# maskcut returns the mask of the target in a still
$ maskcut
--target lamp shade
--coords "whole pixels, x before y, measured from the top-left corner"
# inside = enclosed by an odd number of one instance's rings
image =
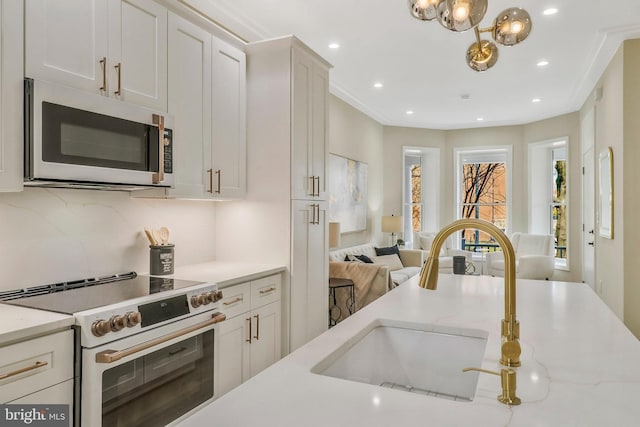
[[[403,227],[403,218],[400,216],[395,216],[382,216],[382,232],[393,233],[398,233],[402,231]]]
[[[329,222],[329,247],[331,248],[335,248],[340,246],[340,223],[336,222]]]

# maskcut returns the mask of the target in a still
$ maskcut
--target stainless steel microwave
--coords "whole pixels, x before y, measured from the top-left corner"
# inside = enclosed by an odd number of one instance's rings
[[[96,94],[91,94],[72,88],[27,78],[25,82],[24,116],[25,120],[25,185],[42,186],[133,190],[154,187],[173,187],[173,125],[171,117],[145,108]]]

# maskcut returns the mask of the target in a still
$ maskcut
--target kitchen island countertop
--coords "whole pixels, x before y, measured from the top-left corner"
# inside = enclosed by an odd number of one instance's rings
[[[182,427],[207,425],[236,426],[415,426],[637,426],[640,419],[640,343],[590,288],[583,284],[546,281],[519,280],[517,284],[517,316],[521,327],[522,366],[517,369],[517,395],[523,400],[521,405],[512,407],[499,403],[495,398],[501,391],[499,378],[480,374],[476,395],[472,402],[452,401],[314,374],[310,369],[378,318],[484,330],[490,334],[481,368],[500,371],[500,323],[504,313],[503,279],[484,276],[440,275],[438,289],[433,291],[418,288],[417,277],[395,289],[180,423]]]

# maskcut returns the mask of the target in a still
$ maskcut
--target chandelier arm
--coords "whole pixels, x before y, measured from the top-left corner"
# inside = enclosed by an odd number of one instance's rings
[[[474,30],[475,34],[478,45],[480,49],[482,48],[481,43],[480,35],[480,31],[477,25],[476,27],[475,25]]]
[[[493,32],[495,29],[495,25],[492,25],[492,26],[480,29],[476,28],[479,33]]]

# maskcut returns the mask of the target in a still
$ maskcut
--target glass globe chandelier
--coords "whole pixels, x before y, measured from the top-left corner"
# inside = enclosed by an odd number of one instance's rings
[[[480,22],[485,16],[489,0],[408,0],[410,12],[414,18],[425,21],[438,20],[442,26],[452,31],[463,32],[473,28],[476,36],[476,41],[467,48],[466,60],[469,67],[478,72],[485,71],[495,65],[498,59],[498,49],[496,43],[506,46],[512,46],[525,40],[531,31],[532,25],[530,15],[523,9],[515,7],[504,10],[497,16],[490,27],[481,29],[479,27]],[[495,42],[481,39],[479,33],[490,33]]]

